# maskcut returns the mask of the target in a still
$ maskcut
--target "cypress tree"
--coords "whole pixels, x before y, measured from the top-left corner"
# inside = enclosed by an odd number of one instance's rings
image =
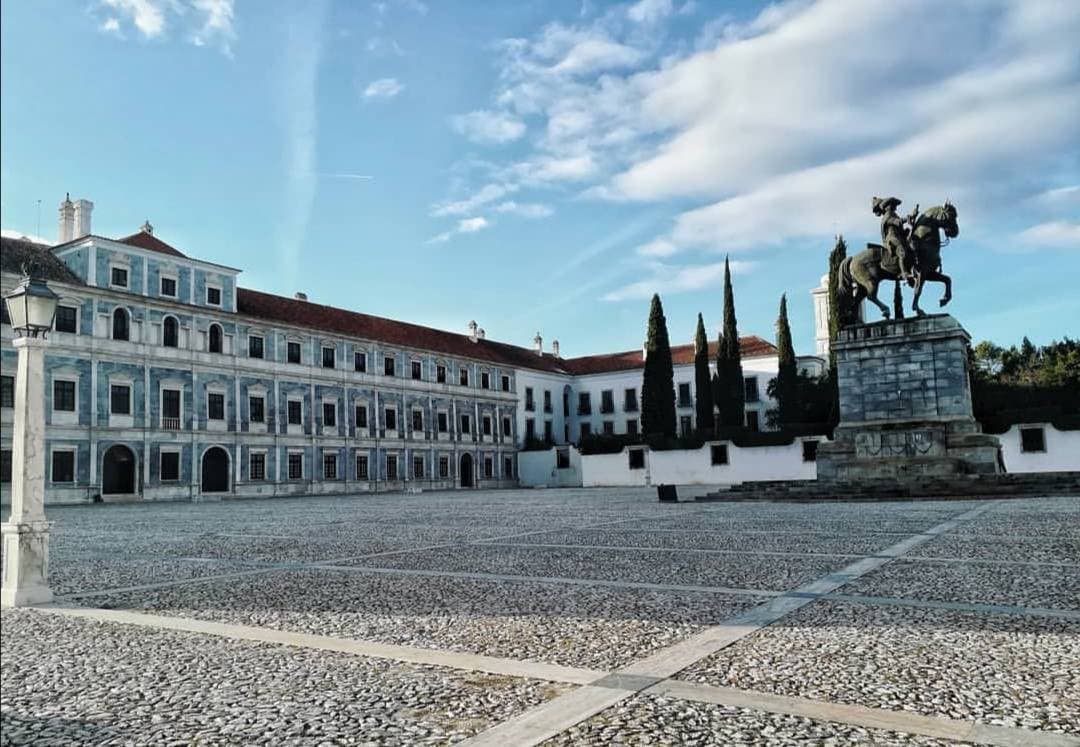
[[[646,355],[642,387],[642,406],[641,423],[643,435],[660,435],[671,437],[676,436],[676,415],[673,365],[669,337],[660,297],[655,293],[652,298],[648,323],[645,349]]]
[[[708,342],[701,312],[699,313],[695,335],[695,356],[694,360],[695,370],[695,397],[697,430],[702,433],[712,433],[714,426],[713,397],[709,366]]]
[[[718,391],[717,404],[719,411],[720,426],[741,427],[744,423],[745,393],[741,363],[741,355],[730,273],[729,260],[725,258],[723,325],[719,340],[717,360]]]
[[[847,323],[846,314],[846,308],[849,304],[845,303],[845,297],[840,288],[840,267],[846,256],[846,245],[843,239],[842,235],[838,235],[833,249],[829,257],[828,304],[828,311],[829,335],[830,343],[837,339],[840,328]],[[830,369],[835,368],[835,358],[830,346]]]
[[[778,401],[779,421],[781,428],[799,421],[798,384],[797,365],[792,340],[787,311],[786,293],[781,298],[778,318],[776,324],[777,335],[776,342],[779,358],[778,371],[776,383],[776,396]]]

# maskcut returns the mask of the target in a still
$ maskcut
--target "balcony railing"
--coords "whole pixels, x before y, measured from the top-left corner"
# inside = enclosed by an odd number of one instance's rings
[[[162,430],[181,430],[181,419],[178,417],[172,417],[162,416]]]

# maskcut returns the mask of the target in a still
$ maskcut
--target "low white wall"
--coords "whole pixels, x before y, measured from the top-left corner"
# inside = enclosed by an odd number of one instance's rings
[[[598,486],[650,486],[648,465],[651,454],[646,449],[645,460],[645,468],[629,470],[629,459],[626,448],[622,452],[614,454],[605,454],[585,455],[581,456],[583,486],[587,487]]]
[[[728,465],[711,465],[711,443],[697,450],[680,450],[651,452],[648,456],[651,484],[732,484],[742,482],[770,480],[813,480],[817,477],[816,462],[803,460],[802,441],[807,440],[825,441],[823,437],[795,438],[792,444],[781,446],[759,446],[742,448],[728,442]]]
[[[1080,430],[1070,431],[1058,431],[1053,425],[1046,423],[1034,423],[1012,426],[1009,430],[998,436],[1002,447],[1002,454],[1007,472],[1014,473],[1064,471],[1080,471]],[[1029,427],[1041,427],[1044,431],[1046,450],[1042,452],[1022,452],[1020,430]]]
[[[544,451],[518,451],[518,477],[520,486],[533,487],[543,486],[550,487],[582,487],[582,458],[576,447],[568,446],[569,452],[569,468],[557,469],[557,457],[555,448]]]

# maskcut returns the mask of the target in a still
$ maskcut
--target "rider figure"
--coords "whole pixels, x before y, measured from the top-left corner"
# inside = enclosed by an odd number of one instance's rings
[[[874,197],[872,201],[872,209],[875,215],[881,216],[881,230],[882,244],[886,252],[896,258],[899,268],[900,277],[910,285],[914,285],[915,279],[914,273],[917,259],[909,244],[909,234],[903,218],[897,214],[896,208],[901,204],[901,200],[895,197],[880,198]]]

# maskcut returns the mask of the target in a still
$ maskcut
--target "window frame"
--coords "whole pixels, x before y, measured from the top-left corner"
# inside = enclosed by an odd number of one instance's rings
[[[286,362],[292,364],[303,365],[303,344],[299,341],[286,339]],[[294,361],[293,350],[296,353]]]
[[[123,306],[116,306],[110,315],[110,339],[117,341],[121,341],[130,342],[132,323],[130,310]],[[123,326],[124,336],[117,336],[117,319],[121,317],[124,319]]]
[[[337,422],[336,418],[337,410],[337,400],[324,400],[322,403],[322,424],[324,429],[329,428],[337,428]],[[329,423],[326,417],[329,412],[331,415]]]
[[[51,483],[55,484],[72,485],[76,484],[78,479],[78,450],[77,446],[61,445],[51,446],[50,453],[49,478]],[[71,479],[59,480],[56,476],[56,457],[61,454],[70,455],[71,459],[70,467],[71,471]]]
[[[290,397],[286,396],[286,425],[303,427],[303,398],[294,396]],[[294,403],[297,407],[298,417],[296,421],[292,420],[293,408]]]
[[[258,449],[250,448],[248,454],[248,481],[253,482],[262,482],[266,481],[266,466],[267,449]],[[256,460],[260,462],[261,474],[257,475],[255,470]]]
[[[224,330],[222,325],[213,321],[207,328],[207,352],[215,354],[224,354]],[[214,350],[214,330],[217,329],[218,339],[218,349]]]
[[[383,359],[383,375],[389,377],[396,377],[396,358],[394,355],[384,354]]]
[[[361,453],[357,452],[355,455],[355,461],[356,479],[361,480],[370,480],[370,472],[369,455],[366,453]]]
[[[325,481],[335,481],[340,479],[338,466],[338,454],[336,450],[324,450],[322,454],[322,479]]]
[[[79,322],[79,314],[80,306],[68,303],[58,303],[56,313],[56,320],[54,326],[54,331],[69,334],[78,334]],[[60,329],[61,309],[72,311],[73,329]]]
[[[133,385],[129,382],[116,382],[116,383],[109,381],[109,415],[132,416],[132,393]],[[117,390],[126,390],[126,399],[127,397],[126,411],[118,411],[115,406]]]
[[[172,274],[161,273],[159,276],[159,285],[158,287],[159,297],[165,298],[176,299],[178,298],[178,279],[176,275]],[[165,293],[165,282],[172,282],[173,293]]]
[[[1046,430],[1044,426],[1039,425],[1037,426],[1028,426],[1019,428],[1020,449],[1021,453],[1047,453],[1046,436]],[[1038,433],[1038,448],[1029,448],[1029,446],[1036,446],[1036,444],[1029,444],[1028,437]]]
[[[0,408],[5,409],[13,409],[15,400],[15,376],[4,374],[0,376]]]
[[[286,457],[287,470],[286,473],[288,481],[300,481],[304,480],[305,462],[303,450],[288,450]],[[299,467],[299,473],[295,476],[293,472],[294,462],[294,458],[298,461]]]
[[[227,411],[226,393],[224,391],[208,389],[206,393],[206,411],[207,421],[222,422],[226,421]],[[220,397],[221,409],[221,417],[215,417],[211,414],[212,410],[212,403],[218,400]]]
[[[248,393],[248,419],[249,423],[257,423],[264,424],[266,421],[266,394],[254,394]],[[256,400],[259,404],[259,419],[255,418],[253,405]]]
[[[726,466],[730,464],[730,454],[728,444],[712,444],[710,447],[710,466]]]
[[[223,289],[221,284],[207,282],[205,289],[205,305],[220,308],[223,306]],[[211,291],[216,291],[218,297],[216,303],[210,299]]]
[[[321,347],[321,367],[324,369],[336,369],[336,358],[337,346],[322,344]],[[329,357],[326,353],[330,353]]]
[[[77,414],[79,394],[78,389],[78,378],[73,376],[63,375],[54,375],[52,378],[52,413],[68,413]],[[69,384],[71,387],[71,408],[57,406],[57,384]],[[66,393],[64,398],[66,403]]]
[[[413,359],[414,360],[410,360],[410,376],[412,380],[419,381],[423,381],[423,368],[422,361]]]
[[[171,483],[180,481],[182,472],[181,451],[179,448],[171,448],[159,447],[158,460],[158,480],[163,483],[167,482]],[[165,477],[164,460],[165,455],[176,456],[175,477]]]
[[[109,287],[127,290],[130,288],[130,266],[126,264],[111,262],[109,265]],[[123,283],[116,282],[117,273],[119,272],[123,273]]]
[[[384,431],[398,431],[397,405],[384,405],[382,426]],[[392,419],[393,425],[388,424]]]
[[[179,320],[173,314],[168,314],[162,317],[161,330],[161,343],[163,347],[179,348],[180,328]],[[173,334],[172,343],[171,345],[168,332],[170,320],[172,323]]]
[[[254,359],[265,360],[266,340],[265,335],[260,333],[248,333],[248,357]]]
[[[367,373],[367,352],[363,350],[354,350],[354,372],[361,373]]]
[[[354,403],[354,428],[367,430],[369,428],[368,407],[367,402],[361,403]],[[361,419],[361,412],[363,416]]]

